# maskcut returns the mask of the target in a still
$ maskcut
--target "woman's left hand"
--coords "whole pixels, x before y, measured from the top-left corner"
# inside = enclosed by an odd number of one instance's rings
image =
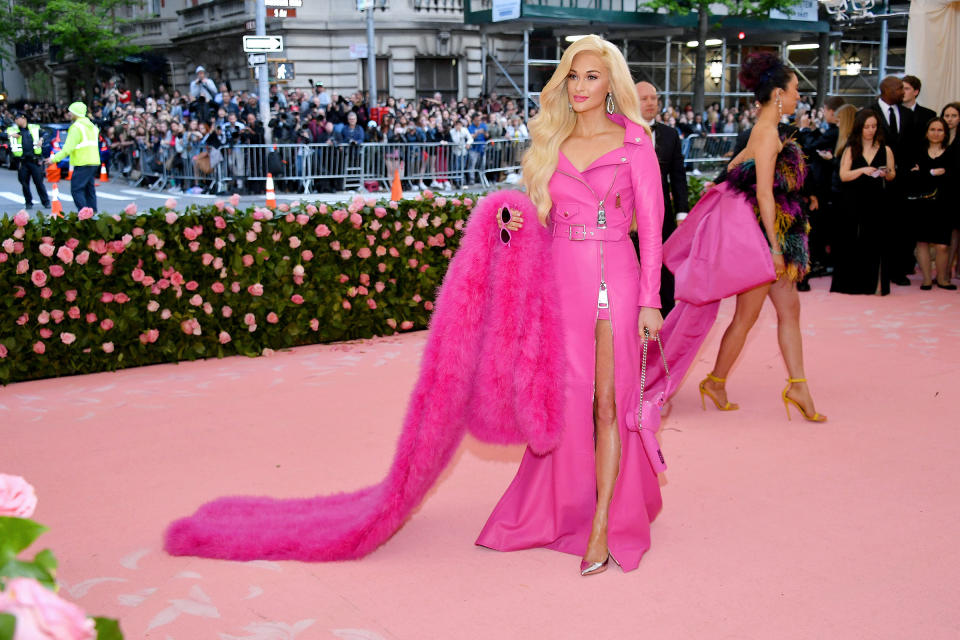
[[[504,227],[511,231],[516,231],[522,228],[523,222],[522,213],[518,210],[510,209],[510,221],[505,225],[503,224],[500,210],[497,211],[497,218],[498,226],[502,228]]]
[[[658,335],[663,325],[663,319],[659,309],[648,307],[641,307],[638,322],[638,330],[641,337],[645,336],[645,330],[649,331],[649,337],[654,339]]]

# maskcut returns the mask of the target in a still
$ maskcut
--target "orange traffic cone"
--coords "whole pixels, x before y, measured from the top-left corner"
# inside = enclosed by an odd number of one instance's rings
[[[59,191],[57,182],[52,182],[51,203],[51,216],[63,218],[62,212],[63,208],[59,196]]]
[[[266,207],[274,210],[277,206],[276,198],[274,188],[274,183],[272,173],[267,173],[266,184]]]
[[[105,165],[106,164],[101,164],[101,168],[99,181],[103,184],[107,183],[109,180]]]
[[[66,179],[68,181],[72,180],[73,172],[74,172],[74,168],[71,164],[69,167],[68,175]]]
[[[393,177],[391,187],[391,200],[398,203],[402,198],[402,188],[400,178],[399,168],[394,168]]]

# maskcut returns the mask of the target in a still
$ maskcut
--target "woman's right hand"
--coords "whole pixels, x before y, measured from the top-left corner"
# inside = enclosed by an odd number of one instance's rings
[[[519,210],[509,209],[511,216],[510,220],[505,226],[502,221],[501,214],[502,209],[498,209],[495,213],[497,221],[498,227],[502,228],[506,228],[511,231],[516,231],[522,228],[523,222],[522,214]]]
[[[784,256],[781,254],[772,254],[773,263],[776,277],[778,281],[785,273],[786,271],[786,266]]]

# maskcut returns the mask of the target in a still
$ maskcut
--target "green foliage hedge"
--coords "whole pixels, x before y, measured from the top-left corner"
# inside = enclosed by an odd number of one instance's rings
[[[45,377],[110,370],[131,366],[240,354],[254,356],[297,345],[368,337],[426,328],[435,295],[473,205],[471,197],[445,199],[426,192],[416,200],[389,203],[357,198],[344,205],[299,202],[281,205],[275,212],[262,208],[235,210],[237,199],[175,212],[176,202],[142,213],[130,204],[124,214],[94,217],[89,209],[58,219],[31,220],[25,213],[0,218],[0,384]]]

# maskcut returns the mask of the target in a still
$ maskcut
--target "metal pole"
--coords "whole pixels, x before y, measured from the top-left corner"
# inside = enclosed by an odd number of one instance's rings
[[[670,80],[671,66],[671,58],[672,36],[666,36],[665,63],[666,67],[665,74],[665,80],[664,95],[665,99],[664,108],[668,107],[672,105],[671,96],[671,84]]]
[[[485,30],[481,30],[481,95],[487,95],[487,69],[488,43],[487,34]]]
[[[375,37],[374,16],[375,2],[368,2],[366,11],[367,15],[367,40],[368,54],[367,58],[368,76],[369,107],[373,107],[378,106],[376,70],[376,48]]]
[[[887,75],[887,71],[888,57],[887,59],[889,37],[888,20],[884,19],[881,22],[881,43],[879,49],[879,55],[878,78],[882,80]]]
[[[529,112],[529,44],[530,29],[525,27],[524,32],[523,53],[524,57],[523,78],[523,95],[524,105],[523,112],[524,122],[528,122]]]
[[[727,85],[726,81],[727,63],[727,40],[725,36],[722,40],[721,51],[721,58],[722,60],[720,84],[721,102],[721,113],[722,115],[722,110],[726,108],[726,97]]]
[[[272,131],[269,126],[270,115],[269,100],[269,91],[268,68],[267,64],[262,64],[257,66],[258,81],[258,102],[260,118],[263,124],[264,130],[264,136],[266,144],[272,144]],[[265,36],[266,10],[266,5],[265,0],[257,0],[256,7],[256,35],[261,36]]]

